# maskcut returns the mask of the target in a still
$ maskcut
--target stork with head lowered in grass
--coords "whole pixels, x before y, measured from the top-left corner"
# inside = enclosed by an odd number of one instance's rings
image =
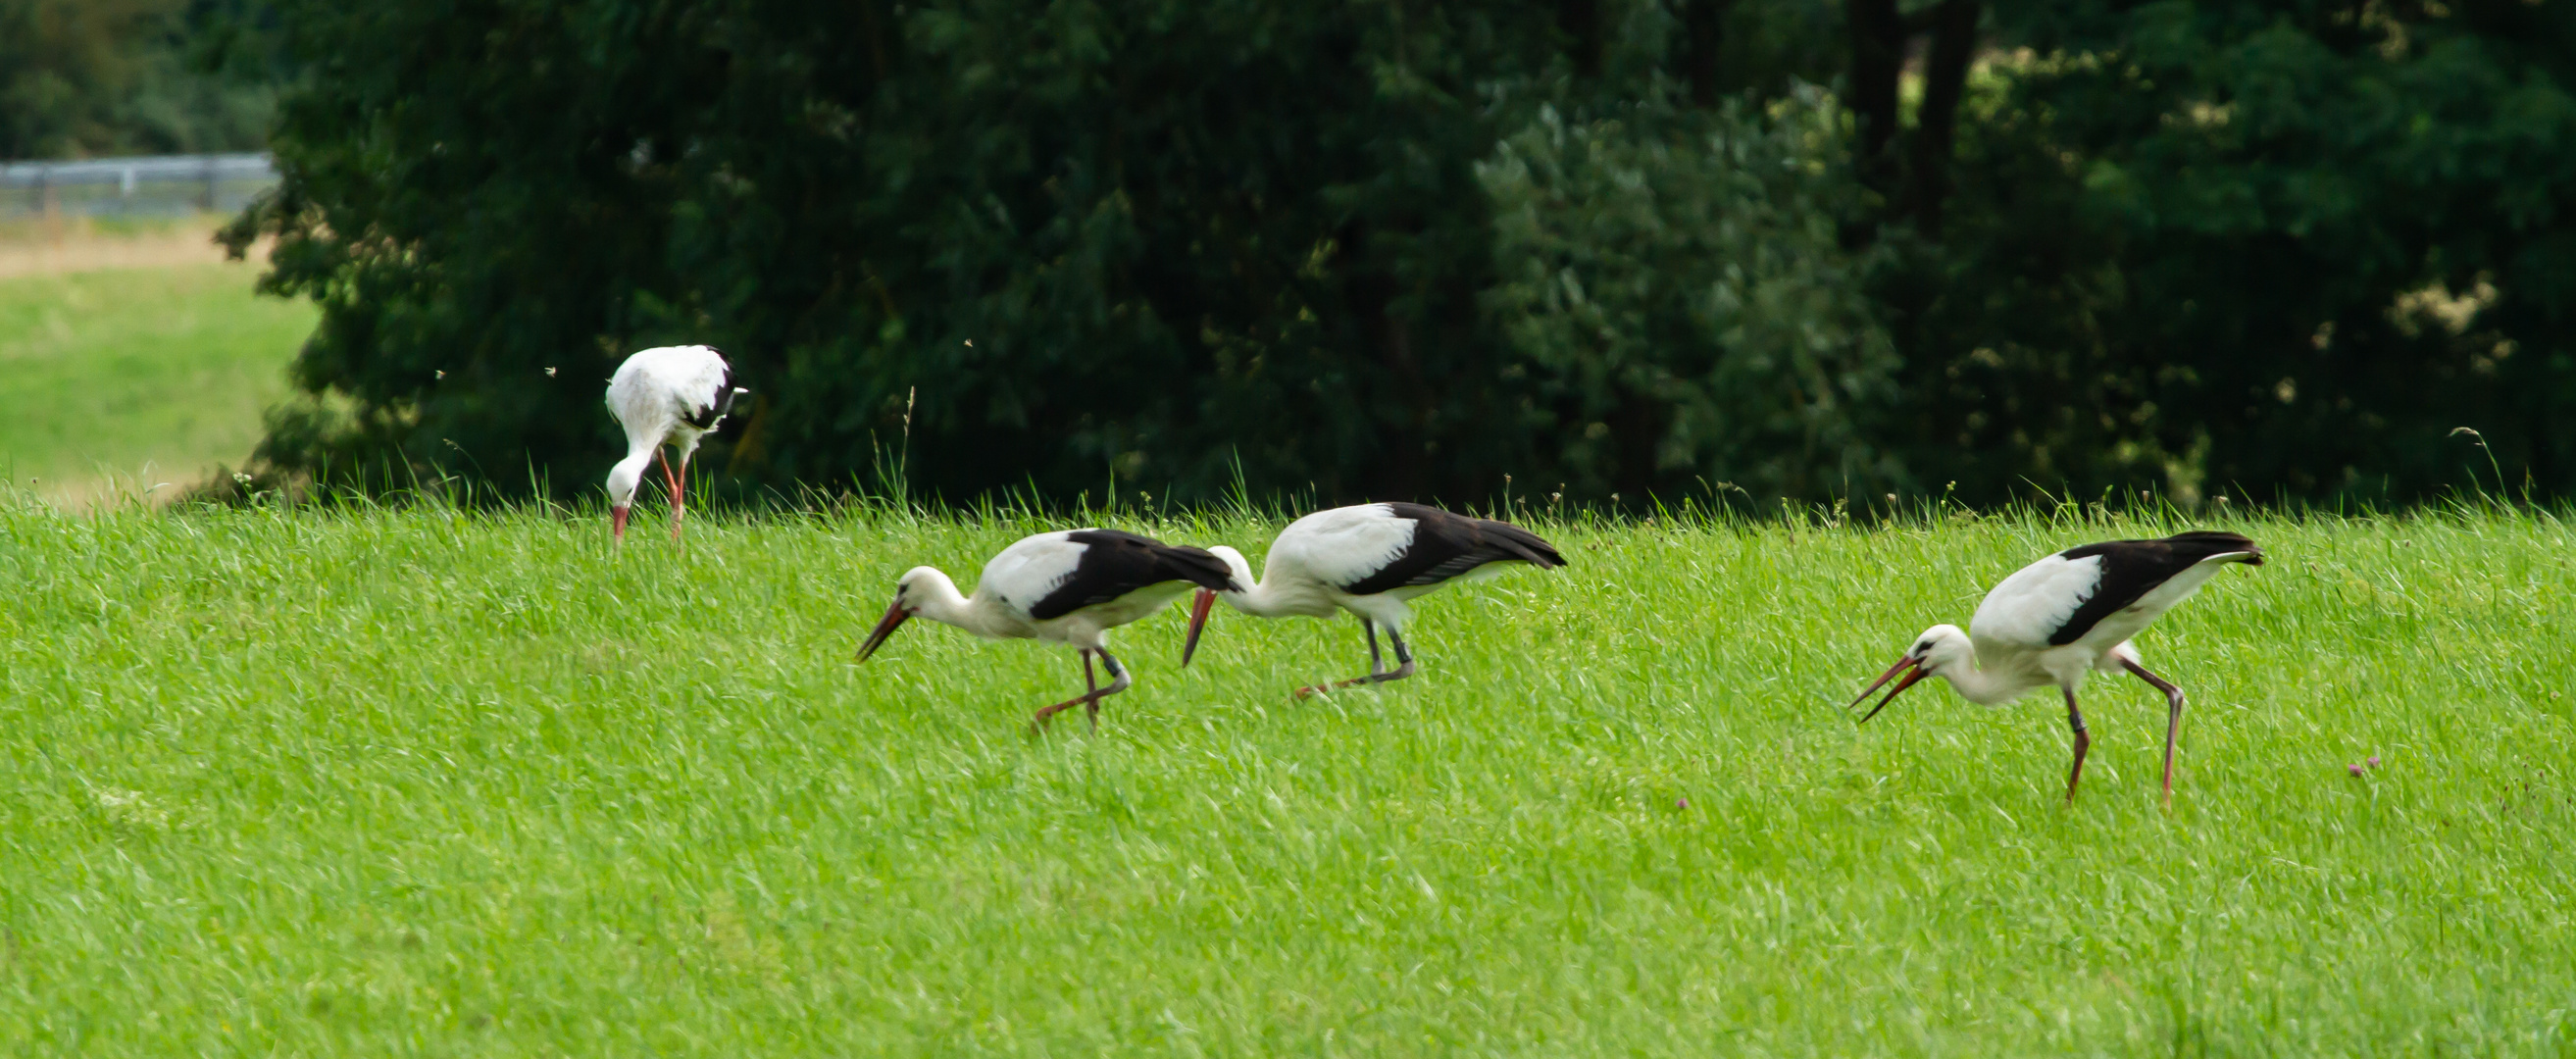
[[[1141,535],[1114,530],[1084,529],[1032,535],[1011,545],[988,561],[971,596],[961,594],[950,577],[932,566],[914,567],[899,578],[895,600],[856,652],[863,663],[908,619],[916,616],[948,624],[990,639],[1033,638],[1075,647],[1084,661],[1087,693],[1040,709],[1032,719],[1032,729],[1043,729],[1056,713],[1081,704],[1096,729],[1099,700],[1131,686],[1129,671],[1105,649],[1107,631],[1159,612],[1195,586],[1210,589],[1233,588],[1226,565],[1206,550],[1165,544]],[[1203,601],[1191,614],[1188,637],[1194,645],[1209,610]],[[1100,687],[1091,664],[1095,654],[1113,679],[1107,688]]]
[[[2185,698],[2181,689],[2145,668],[2131,640],[2168,609],[2188,598],[2227,564],[2261,565],[2265,554],[2250,539],[2230,532],[2195,531],[2155,540],[2110,541],[2074,548],[2030,564],[1993,587],[1975,612],[1969,633],[1944,623],[1923,631],[1904,655],[1854,700],[1855,706],[1902,673],[1904,678],[1861,721],[1865,724],[1898,695],[1925,677],[1941,677],[1964,697],[1981,705],[2002,705],[2043,686],[2061,689],[2073,735],[2073,762],[2067,782],[2067,799],[2073,800],[2090,742],[2076,694],[2091,671],[2129,672],[2163,693],[2170,707],[2163,780],[2163,798],[2170,804],[2175,743]]]
[[[1290,524],[1270,545],[1261,579],[1254,581],[1248,561],[1232,547],[1216,546],[1208,550],[1226,564],[1239,588],[1204,587],[1196,606],[1203,612],[1212,599],[1222,599],[1239,612],[1260,617],[1302,616],[1328,617],[1345,610],[1358,617],[1372,653],[1370,675],[1296,690],[1297,697],[1344,687],[1402,679],[1415,673],[1416,662],[1401,633],[1411,616],[1409,602],[1451,584],[1482,580],[1519,565],[1553,569],[1566,564],[1553,546],[1530,531],[1503,521],[1470,517],[1412,503],[1374,503],[1335,508],[1307,515]],[[1383,626],[1399,664],[1393,671],[1385,669],[1376,634]],[[1195,646],[1195,639],[1185,646],[1184,665]]]
[[[717,349],[701,345],[650,348],[631,355],[614,374],[606,394],[606,405],[628,435],[628,454],[611,468],[606,482],[611,505],[613,536],[621,542],[633,499],[646,467],[667,445],[680,452],[676,473],[666,454],[661,465],[671,498],[673,539],[680,539],[684,511],[687,463],[704,435],[716,429],[740,397],[750,392],[734,386],[732,369]]]

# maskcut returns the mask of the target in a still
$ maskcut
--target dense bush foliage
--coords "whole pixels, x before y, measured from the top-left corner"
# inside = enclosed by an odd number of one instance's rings
[[[1819,162],[1839,155],[1838,112],[1811,88],[1781,101],[1764,120],[1747,119],[1736,104],[1714,114],[1689,114],[1653,97],[1621,110],[1622,116],[1572,124],[1548,107],[1477,168],[1492,205],[1498,277],[1487,296],[1516,371],[1533,375],[1551,401],[1522,427],[1545,436],[1567,421],[1591,424],[1557,444],[1564,471],[1585,483],[1615,482],[1640,491],[1694,473],[1716,472],[1765,495],[1835,493],[1850,483],[1890,482],[1901,469],[1872,449],[1865,427],[1888,413],[1896,360],[1862,290],[1870,257],[1843,251],[1834,222],[1849,182]]]
[[[312,0],[286,9],[304,80],[284,103],[275,141],[289,181],[232,233],[282,237],[270,288],[320,300],[327,319],[297,367],[314,400],[278,413],[262,458],[286,475],[434,466],[574,493],[618,452],[598,382],[632,348],[685,340],[726,348],[759,397],[706,461],[738,485],[780,487],[879,475],[902,450],[912,482],[955,498],[1020,487],[1057,497],[1130,486],[1198,498],[1230,488],[1484,500],[1514,480],[1590,500],[1710,490],[1817,498],[1948,487],[1986,498],[2031,485],[2408,496],[2462,481],[2465,424],[2547,492],[2576,487],[2576,450],[2556,406],[2576,393],[2555,310],[2576,266],[2562,203],[2576,147],[2566,4],[2040,4],[1872,0],[1567,0],[1476,5],[1145,0],[1136,3],[420,0],[344,6]]]

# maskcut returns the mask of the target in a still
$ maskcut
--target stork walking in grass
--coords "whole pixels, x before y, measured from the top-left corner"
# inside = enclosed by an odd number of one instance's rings
[[[648,463],[661,454],[663,473],[670,492],[673,540],[680,539],[684,513],[687,464],[704,434],[714,431],[740,398],[750,391],[733,386],[733,371],[717,349],[707,346],[674,346],[645,349],[630,356],[615,373],[606,392],[606,405],[628,435],[628,454],[611,468],[606,483],[611,505],[613,537],[621,542],[633,499]],[[678,468],[675,472],[663,446],[678,449]]]
[[[1464,516],[1412,503],[1376,503],[1337,508],[1306,515],[1289,525],[1269,547],[1261,580],[1254,580],[1246,557],[1229,546],[1211,547],[1242,588],[1203,587],[1195,609],[1203,615],[1212,599],[1221,598],[1239,612],[1260,617],[1329,617],[1344,609],[1358,617],[1371,653],[1370,675],[1296,690],[1295,697],[1356,685],[1403,679],[1415,673],[1416,661],[1401,634],[1410,617],[1409,602],[1449,584],[1483,580],[1519,563],[1546,569],[1566,565],[1551,544],[1526,529],[1501,521]],[[1383,625],[1399,665],[1387,671],[1376,636]],[[1194,635],[1185,645],[1184,665],[1196,647]]]
[[[2067,799],[2074,799],[2090,741],[2076,697],[2088,673],[2128,671],[2165,695],[2169,708],[2163,782],[2164,801],[2170,805],[2175,742],[2185,697],[2178,687],[2145,668],[2131,640],[2168,609],[2188,598],[2227,564],[2262,565],[2264,554],[2250,539],[2230,532],[2193,531],[2158,540],[2127,540],[2091,544],[2046,557],[2011,575],[1989,592],[1973,615],[1970,633],[1944,623],[1925,630],[1906,653],[1851,703],[1855,706],[1902,673],[1904,677],[1861,721],[1865,724],[1899,694],[1927,676],[1945,678],[1964,698],[1982,705],[2001,706],[2036,688],[2054,686],[2062,691],[2073,738],[2073,762],[2067,782]]]
[[[1144,536],[1114,530],[1084,529],[1031,535],[1006,548],[987,563],[972,596],[962,595],[948,575],[930,566],[915,567],[899,578],[895,599],[857,651],[857,661],[864,662],[908,619],[919,615],[991,639],[1033,638],[1073,646],[1083,658],[1087,693],[1041,709],[1032,717],[1032,730],[1043,730],[1057,713],[1081,704],[1096,731],[1099,700],[1131,687],[1130,673],[1105,647],[1107,631],[1154,614],[1187,593],[1193,585],[1215,589],[1231,588],[1227,566],[1206,550],[1166,544]],[[1192,612],[1187,636],[1194,645],[1209,610],[1204,602]],[[1113,679],[1107,688],[1099,686],[1091,661],[1095,654]]]

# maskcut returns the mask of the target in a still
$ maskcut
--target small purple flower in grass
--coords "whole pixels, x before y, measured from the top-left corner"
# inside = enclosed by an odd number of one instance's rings
[[[2367,765],[2374,769],[2380,766],[2381,762],[2377,755],[2373,755],[2367,759]]]
[[[2356,763],[2348,765],[2349,774],[2354,777],[2359,777],[2363,775],[2365,771],[2365,767],[2361,764]]]
[[[1686,810],[1690,807],[1687,797],[1682,797],[1677,799],[1676,806],[1677,810]]]

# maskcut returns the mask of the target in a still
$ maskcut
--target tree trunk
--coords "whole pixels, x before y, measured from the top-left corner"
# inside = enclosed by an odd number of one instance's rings
[[[1682,0],[1683,39],[1686,50],[1684,65],[1687,75],[1692,103],[1701,107],[1714,107],[1718,96],[1719,49],[1723,40],[1723,22],[1731,0]]]
[[[1963,95],[1964,83],[1976,45],[1981,5],[1975,0],[1946,0],[1931,12],[1931,43],[1922,102],[1912,139],[1907,210],[1924,236],[1939,236],[1943,203],[1950,191],[1950,166],[1953,154],[1958,106]]]
[[[1374,433],[1377,459],[1360,480],[1342,484],[1366,497],[1414,499],[1424,494],[1426,482],[1425,445],[1432,404],[1431,388],[1413,344],[1413,325],[1396,305],[1404,292],[1391,261],[1378,260],[1381,250],[1374,242],[1375,228],[1368,221],[1354,221],[1343,230],[1348,252],[1348,294],[1375,357],[1350,369],[1352,392],[1343,397],[1363,408]]]
[[[1576,74],[1584,78],[1596,78],[1600,71],[1603,51],[1599,0],[1559,0],[1559,28],[1568,38]]]
[[[1899,127],[1898,88],[1907,35],[1897,0],[1848,0],[1847,21],[1851,36],[1852,58],[1847,104],[1857,118],[1859,138],[1858,164],[1862,182],[1886,195],[1894,190],[1897,180],[1890,145]]]

